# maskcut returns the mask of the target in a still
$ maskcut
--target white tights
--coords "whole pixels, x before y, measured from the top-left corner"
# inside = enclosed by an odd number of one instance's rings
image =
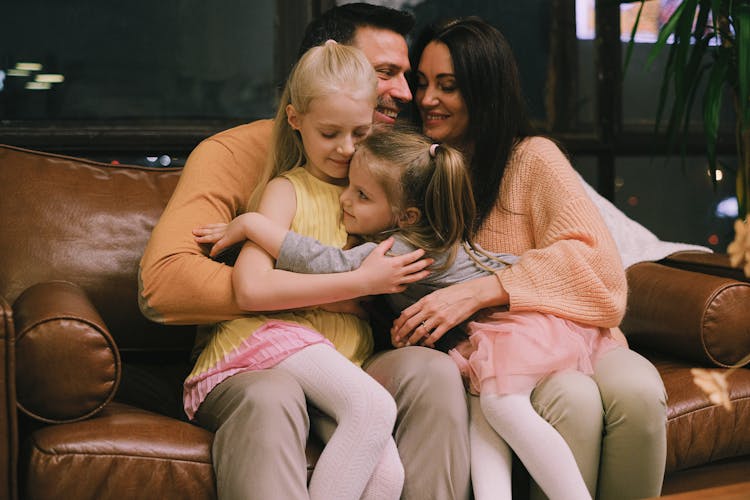
[[[299,351],[281,362],[274,368],[286,371],[297,379],[310,403],[335,420],[335,427],[323,425],[318,429],[327,443],[317,463],[308,488],[311,500],[392,499],[399,499],[403,485],[404,471],[391,433],[396,419],[396,406],[390,394],[376,381],[334,349],[324,344],[315,344]]]
[[[550,500],[579,500],[591,498],[571,451],[561,435],[532,408],[529,393],[506,395],[481,394],[479,398],[472,396],[470,400],[471,422],[470,428],[472,480],[476,500],[483,500],[491,498],[511,498],[511,448],[523,463],[530,474]]]

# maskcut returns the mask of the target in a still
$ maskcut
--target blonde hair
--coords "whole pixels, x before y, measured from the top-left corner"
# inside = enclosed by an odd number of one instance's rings
[[[377,97],[377,76],[371,64],[362,51],[354,47],[340,44],[330,40],[323,44],[309,49],[292,68],[279,103],[273,126],[270,154],[258,183],[251,196],[248,206],[251,210],[257,207],[265,187],[270,179],[292,168],[303,165],[306,161],[304,146],[300,134],[290,126],[287,119],[286,108],[291,104],[299,114],[307,114],[313,100],[331,95],[346,94],[355,99],[372,99],[374,109]]]
[[[462,154],[456,149],[443,144],[435,144],[432,140],[410,128],[398,126],[390,128],[375,127],[372,133],[358,145],[356,154],[365,156],[363,162],[386,193],[396,219],[405,217],[407,208],[417,208],[421,215],[412,223],[404,224],[397,230],[404,239],[416,247],[422,248],[428,253],[448,253],[447,266],[452,263],[459,243],[468,242],[472,246],[472,230],[476,216],[476,211],[470,177]],[[377,240],[386,237],[386,233],[370,236]]]

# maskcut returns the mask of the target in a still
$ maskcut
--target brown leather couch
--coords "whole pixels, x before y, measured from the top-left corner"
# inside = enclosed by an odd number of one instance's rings
[[[0,434],[0,499],[215,498],[214,478],[211,463],[211,433],[187,422],[181,408],[181,381],[189,369],[188,356],[194,337],[194,327],[157,325],[144,319],[137,305],[137,265],[149,236],[179,177],[179,168],[156,169],[111,165],[0,146]],[[666,493],[735,482],[750,477],[750,369],[739,369],[730,376],[732,413],[710,403],[691,381],[690,366],[729,366],[750,350],[750,284],[719,255],[686,254],[657,263],[637,264],[629,269],[630,293],[629,311],[623,327],[634,348],[652,359],[662,374],[669,396]],[[310,463],[317,452],[311,440]]]

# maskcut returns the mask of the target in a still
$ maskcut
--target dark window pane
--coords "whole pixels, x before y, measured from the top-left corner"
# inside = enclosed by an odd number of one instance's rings
[[[0,33],[0,69],[6,74],[0,93],[0,119],[33,120],[181,119],[186,118],[248,119],[273,114],[275,88],[273,74],[273,26],[275,2],[238,0],[207,1],[203,0],[132,0],[125,2],[27,0],[8,2],[3,9],[4,26]],[[62,75],[63,82],[46,85],[44,74]],[[42,66],[25,71],[18,63],[35,63]]]

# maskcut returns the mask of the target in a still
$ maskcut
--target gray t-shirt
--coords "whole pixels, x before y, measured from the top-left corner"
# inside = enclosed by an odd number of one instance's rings
[[[377,245],[373,243],[365,243],[351,249],[345,250],[325,245],[312,238],[289,231],[284,239],[276,263],[276,268],[299,273],[310,274],[345,272],[357,269]],[[387,296],[390,305],[394,310],[399,312],[435,290],[457,283],[492,274],[489,270],[498,270],[516,262],[519,257],[509,254],[503,254],[474,252],[471,248],[460,245],[453,263],[447,268],[432,272],[428,277],[408,286],[404,292]],[[416,249],[396,234],[394,243],[389,253],[395,255],[399,255],[411,252]],[[447,255],[430,255],[435,261],[434,267],[438,267],[446,261]],[[472,253],[473,257],[469,255],[468,250]]]

